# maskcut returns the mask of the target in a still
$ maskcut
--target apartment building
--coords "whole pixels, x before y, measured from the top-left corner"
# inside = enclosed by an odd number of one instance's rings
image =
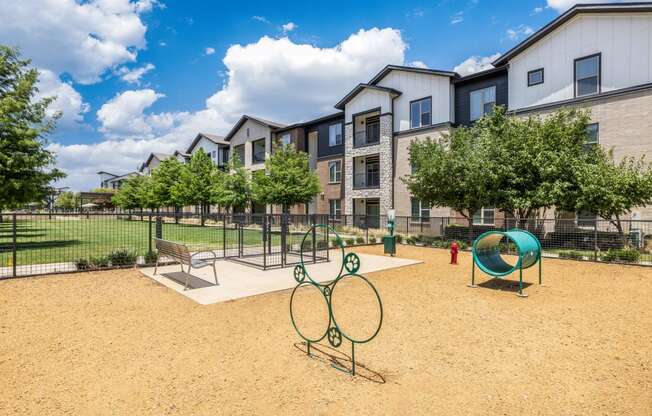
[[[345,115],[345,199],[344,210],[347,215],[385,215],[388,209],[395,209],[397,215],[411,215],[412,205],[420,203],[411,199],[407,189],[400,178],[410,173],[408,148],[412,140],[419,140],[428,137],[436,138],[443,132],[448,132],[454,120],[452,79],[458,76],[455,72],[388,65],[367,83],[358,85],[337,104],[336,108],[343,110]]]
[[[498,105],[503,105],[515,116],[544,115],[563,107],[578,107],[591,109],[590,142],[613,149],[615,158],[652,154],[652,3],[593,4],[576,5],[504,54],[493,63],[494,68],[462,77],[451,71],[388,65],[367,82],[357,85],[334,106],[341,112],[289,126],[244,114],[224,138],[200,133],[185,153],[175,152],[174,157],[183,160],[202,147],[220,167],[235,155],[252,171],[263,169],[265,160],[277,145],[290,144],[310,155],[310,167],[318,173],[323,190],[310,205],[293,207],[292,213],[347,214],[374,216],[383,215],[393,208],[398,216],[410,216],[416,221],[425,221],[434,216],[455,215],[449,208],[431,208],[412,197],[401,179],[410,173],[409,146],[412,141],[438,137],[458,126],[468,126]],[[503,214],[486,206],[474,218],[475,223],[489,225],[499,221]],[[633,213],[633,219],[652,219],[652,208],[640,208]],[[253,212],[277,212],[271,207],[253,207]]]

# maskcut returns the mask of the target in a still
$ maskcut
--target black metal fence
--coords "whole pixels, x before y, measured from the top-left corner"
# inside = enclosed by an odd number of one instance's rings
[[[14,213],[0,215],[0,278],[152,264],[157,259],[153,239],[157,237],[186,244],[191,251],[211,250],[219,257],[264,269],[290,266],[300,262],[302,243],[306,261],[327,261],[335,236],[327,231],[321,231],[302,239],[312,223],[329,224],[335,229],[347,246],[381,243],[386,232],[387,220],[386,216],[344,215],[330,217],[322,215],[213,214],[136,212],[132,213]],[[442,217],[421,218],[409,217],[396,217],[395,232],[400,243],[448,249],[451,241],[457,240],[463,249],[469,247],[474,239],[483,232],[493,229],[523,228],[534,233],[541,241],[545,256],[572,259],[652,265],[652,221],[582,221],[559,219],[531,219],[519,222],[513,219],[500,220],[493,224],[470,224],[466,218]]]

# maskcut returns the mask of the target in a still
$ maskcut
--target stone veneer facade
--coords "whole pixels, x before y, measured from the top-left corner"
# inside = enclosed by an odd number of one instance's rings
[[[346,215],[353,215],[353,199],[379,198],[380,202],[380,215],[386,215],[387,211],[393,208],[392,204],[393,162],[392,153],[393,127],[393,118],[391,114],[385,114],[380,116],[380,139],[378,144],[354,148],[353,145],[353,123],[348,123],[345,127],[345,162],[344,166],[345,188],[345,198],[343,210]],[[353,189],[353,158],[361,156],[374,155],[379,154],[380,172],[380,187],[368,189]]]

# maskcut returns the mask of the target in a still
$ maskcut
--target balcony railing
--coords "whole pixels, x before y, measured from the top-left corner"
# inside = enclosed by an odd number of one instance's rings
[[[369,129],[366,131],[361,131],[355,132],[354,137],[354,147],[357,147],[379,143],[380,138],[379,129]]]
[[[354,173],[354,181],[353,188],[355,189],[376,188],[380,188],[379,172],[365,172],[361,173]]]

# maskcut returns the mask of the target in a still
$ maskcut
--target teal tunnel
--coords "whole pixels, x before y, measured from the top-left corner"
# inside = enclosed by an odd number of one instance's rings
[[[474,263],[484,272],[494,277],[500,277],[505,276],[519,269],[526,269],[534,265],[540,260],[541,252],[541,246],[539,240],[530,232],[523,230],[514,229],[507,231],[489,231],[482,234],[474,241],[472,253]],[[511,264],[504,260],[500,253],[501,241],[504,239],[513,243],[516,248],[516,254],[518,257],[517,263]]]

